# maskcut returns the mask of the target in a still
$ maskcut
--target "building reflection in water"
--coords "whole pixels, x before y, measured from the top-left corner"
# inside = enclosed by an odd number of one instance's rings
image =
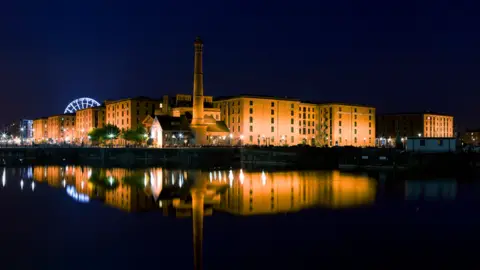
[[[80,202],[86,203],[92,200],[102,201],[108,205],[125,211],[132,212],[160,209],[164,215],[179,217],[192,217],[195,269],[201,269],[202,263],[203,222],[204,216],[212,215],[214,210],[240,215],[258,215],[293,212],[312,207],[343,208],[372,204],[376,195],[376,181],[364,175],[346,174],[337,171],[323,172],[246,172],[242,170],[216,171],[191,171],[171,170],[160,168],[141,169],[107,168],[93,168],[81,166],[35,166],[31,174],[35,181],[44,183],[57,188],[64,188],[69,196]],[[2,173],[2,182],[5,183],[5,173]]]
[[[303,171],[287,172],[246,172],[242,170],[216,171],[192,171],[170,170],[160,168],[140,169],[110,168],[94,168],[82,166],[35,166],[30,174],[38,182],[46,183],[52,187],[65,188],[69,187],[78,193],[116,208],[127,211],[141,211],[162,208],[165,214],[177,216],[192,216],[190,190],[195,181],[205,181],[207,193],[205,214],[212,214],[213,209],[240,215],[272,214],[298,211],[305,208],[313,207],[346,208],[371,204],[376,198],[376,181],[365,175],[342,173],[338,171],[314,172]],[[412,182],[407,184],[407,197],[421,189],[430,194],[434,193],[433,189],[441,190],[443,197],[456,192],[455,186],[450,186],[446,193],[447,184],[421,184]],[[2,186],[6,182],[5,173],[2,173]]]
[[[427,201],[442,200],[453,200],[456,198],[457,190],[457,181],[454,179],[444,179],[440,180],[418,181],[405,181],[405,200],[421,200],[423,199]]]

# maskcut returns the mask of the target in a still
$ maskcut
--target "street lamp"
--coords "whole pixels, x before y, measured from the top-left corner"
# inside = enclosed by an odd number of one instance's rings
[[[418,133],[418,137],[421,137],[422,136],[421,133]]]

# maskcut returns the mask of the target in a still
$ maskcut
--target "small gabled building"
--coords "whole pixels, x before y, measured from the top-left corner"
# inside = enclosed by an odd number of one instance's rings
[[[144,122],[144,125],[150,129],[150,136],[153,141],[153,146],[162,148],[165,147],[175,147],[191,145],[195,138],[191,128],[192,115],[188,112],[178,117],[166,115],[160,115],[147,117]],[[206,126],[208,145],[225,145],[230,144],[229,130],[223,121],[217,121],[211,117],[207,117],[204,122]]]

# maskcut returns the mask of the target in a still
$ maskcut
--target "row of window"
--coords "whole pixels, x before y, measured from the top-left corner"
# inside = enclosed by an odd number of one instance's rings
[[[339,128],[339,134],[342,134],[342,130],[343,129]],[[357,134],[357,129],[354,129],[354,134]],[[370,129],[368,133],[369,133],[369,134],[370,136],[372,132],[371,131]]]
[[[357,123],[355,120],[354,125],[354,127],[357,127]],[[339,126],[342,126],[342,121],[339,121]],[[372,125],[371,122],[369,122],[369,126],[371,129]]]

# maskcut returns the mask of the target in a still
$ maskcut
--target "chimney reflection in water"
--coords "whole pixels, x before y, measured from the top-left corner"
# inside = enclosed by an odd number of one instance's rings
[[[39,166],[33,168],[33,179],[38,182],[44,182],[53,187],[75,189],[79,196],[102,201],[106,204],[125,211],[142,211],[162,208],[164,214],[170,215],[172,211],[178,216],[192,215],[194,259],[196,269],[202,269],[203,220],[205,215],[211,215],[213,209],[243,216],[272,214],[293,212],[312,207],[345,208],[371,204],[376,198],[376,181],[364,175],[341,173],[337,171],[321,172],[268,172],[263,171],[249,172],[243,170],[211,171],[206,172],[171,170],[161,168],[139,169],[114,168],[110,169],[75,166],[66,167],[54,166]],[[5,187],[6,173],[3,169],[2,183]],[[188,193],[191,197],[191,206],[188,198],[184,197]]]

